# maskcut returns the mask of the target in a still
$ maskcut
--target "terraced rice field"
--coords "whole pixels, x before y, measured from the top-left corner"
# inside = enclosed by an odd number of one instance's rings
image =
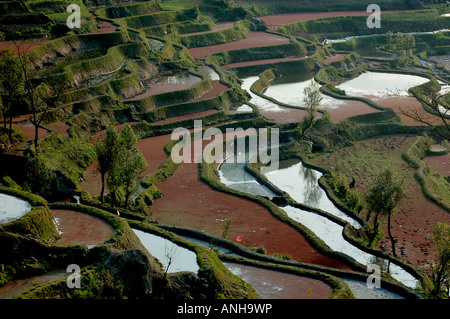
[[[218,166],[194,162],[175,164],[165,148],[173,140],[171,132],[178,127],[186,127],[192,134],[194,120],[203,119],[205,128],[268,126],[281,128],[283,143],[290,145],[293,156],[304,156],[315,166],[356,179],[355,191],[365,194],[382,167],[392,166],[406,177],[409,193],[394,219],[392,230],[402,251],[401,260],[424,273],[438,253],[427,239],[437,221],[450,222],[448,211],[427,198],[415,177],[415,170],[401,157],[413,139],[425,132],[426,126],[402,114],[401,109],[416,109],[424,115],[431,115],[416,98],[404,93],[412,87],[428,83],[431,73],[414,65],[407,70],[414,75],[395,74],[389,61],[358,56],[355,60],[349,53],[321,43],[271,32],[281,26],[321,18],[368,16],[366,11],[348,11],[293,13],[257,17],[267,25],[268,32],[249,27],[235,40],[214,39],[222,44],[182,45],[193,36],[218,37],[237,28],[240,21],[215,21],[211,27],[211,12],[205,17],[201,11],[171,10],[172,3],[145,1],[89,8],[97,17],[98,29],[59,38],[28,40],[23,45],[37,75],[60,78],[70,84],[57,106],[49,109],[39,129],[40,151],[49,162],[48,167],[59,169],[75,185],[72,194],[57,203],[83,199],[83,207],[101,207],[110,215],[117,211],[141,221],[149,221],[155,228],[164,225],[175,226],[224,240],[245,252],[260,252],[260,258],[245,256],[279,265],[288,263],[299,270],[313,269],[327,275],[319,278],[223,260],[225,277],[233,273],[252,286],[260,297],[284,299],[326,299],[335,293],[328,280],[339,277],[355,278],[356,283],[345,288],[361,297],[385,298],[389,293],[412,296],[414,287],[401,286],[400,290],[374,293],[365,286],[364,266],[327,246],[324,238],[304,230],[305,226],[285,213],[275,214],[273,204],[287,199],[285,192],[269,198],[260,194],[243,194],[224,184]],[[138,173],[132,203],[127,207],[114,207],[99,201],[101,182],[93,144],[105,137],[105,129],[112,124],[118,132],[128,123],[137,135],[136,152],[141,154],[148,167]],[[59,208],[50,210],[60,235],[51,245],[61,246],[84,245],[89,249],[106,243],[117,232],[111,223],[81,211]],[[340,97],[322,94],[323,99],[318,109],[325,112],[316,116],[314,124],[323,125],[323,131],[314,131],[314,125],[306,132],[299,125],[307,114],[303,100],[305,86],[323,70],[329,72],[324,81],[337,91],[346,90]],[[29,278],[23,281],[12,281],[0,288],[0,298],[11,298],[33,285],[64,278],[63,272],[59,269],[42,276]],[[15,146],[15,154],[26,154],[34,138],[35,128],[29,121],[30,114],[15,116],[13,127],[22,131],[27,139]],[[162,271],[168,265],[159,241],[147,233],[133,228],[143,247],[159,257]],[[449,177],[448,155],[421,158],[434,173]],[[393,124],[399,133],[386,136],[378,131],[368,138],[353,137],[352,132],[365,127],[369,130]],[[230,58],[234,49],[273,48],[261,56]],[[382,224],[384,235],[376,246],[377,251],[389,253],[387,226]],[[138,194],[160,191],[154,199],[138,202]],[[380,93],[387,85],[391,91],[393,83],[400,86],[395,94]],[[203,269],[200,262],[189,270],[201,277]],[[308,53],[292,55],[288,43]],[[62,145],[75,145],[66,156],[60,152]],[[387,119],[387,110],[394,110],[401,119]],[[114,218],[130,225],[136,225],[120,214]],[[13,41],[0,42],[0,48],[13,48]],[[187,249],[191,262],[201,253]],[[267,80],[265,71],[273,71],[274,79]],[[235,183],[246,183],[246,172]],[[257,181],[268,186],[261,173]],[[179,240],[167,235],[165,243]],[[188,264],[176,263],[178,271]],[[392,73],[378,73],[383,69],[389,69]],[[370,66],[381,70],[364,70]],[[294,191],[308,192],[300,187]],[[311,154],[302,153],[309,147]],[[134,240],[127,238],[125,246]],[[195,142],[188,146],[193,151]]]

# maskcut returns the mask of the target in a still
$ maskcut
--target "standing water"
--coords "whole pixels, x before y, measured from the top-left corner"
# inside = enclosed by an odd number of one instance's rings
[[[307,168],[298,159],[294,164],[275,171],[267,172],[264,174],[272,184],[285,191],[297,202],[311,207],[320,209],[329,213],[349,223],[356,228],[360,228],[361,226],[359,222],[345,213],[338,209],[328,197],[326,193],[319,185],[318,180],[323,175],[319,171]],[[281,162],[279,167],[283,167]],[[288,163],[293,164],[290,160]]]
[[[343,229],[344,227],[325,217],[319,214],[290,206],[279,207],[284,210],[290,218],[302,224],[309,229],[325,242],[332,249],[348,255],[363,265],[378,264],[382,270],[387,271],[389,266],[389,273],[397,280],[409,287],[415,287],[419,281],[416,278],[399,266],[384,259],[372,255],[361,250],[347,241],[343,235]],[[283,191],[286,191],[295,201],[312,206],[337,216],[358,227],[361,227],[358,222],[337,209],[327,197],[326,193],[322,190],[318,184],[318,179],[322,175],[315,170],[303,166],[301,162],[284,165],[280,162],[280,169],[264,173],[270,182]],[[227,169],[229,165],[236,165],[236,169],[244,170],[244,165],[223,163],[220,168],[220,177],[222,182],[227,186],[233,186],[238,180],[239,173],[232,169]],[[258,188],[258,191],[252,194],[260,195],[260,188],[266,187],[260,184]],[[241,173],[242,179],[250,176]],[[240,188],[241,191],[246,191],[246,188]],[[227,173],[232,173],[229,177]],[[247,192],[252,192],[247,189]]]
[[[309,86],[314,75],[313,73],[306,73],[308,74],[292,75],[275,79],[267,89],[264,94],[269,97],[286,104],[294,106],[304,106],[303,100],[304,94],[304,89]],[[318,109],[335,109],[344,105],[347,101],[333,98],[327,95],[322,95],[322,99],[319,105]]]
[[[286,108],[284,108],[278,105],[251,92],[250,88],[258,79],[259,81],[259,76],[251,76],[246,78],[240,79],[243,81],[241,85],[242,89],[247,91],[250,94],[252,103],[258,106],[259,109],[263,112],[286,112]]]
[[[11,222],[18,219],[30,211],[31,211],[32,205],[26,201],[10,195],[0,193],[0,224]]]
[[[417,86],[425,83],[429,81],[429,79],[421,76],[391,73],[369,72],[365,72],[353,79],[346,81],[339,85],[337,85],[337,88],[345,90],[347,95],[352,96],[373,96],[379,98],[383,98],[393,96],[409,96],[408,91],[411,87]]]
[[[181,271],[190,271],[196,273],[198,272],[199,268],[196,255],[193,251],[177,245],[171,241],[159,236],[136,229],[133,230],[149,253],[156,258],[162,263],[165,271],[167,268],[169,273],[173,273]]]

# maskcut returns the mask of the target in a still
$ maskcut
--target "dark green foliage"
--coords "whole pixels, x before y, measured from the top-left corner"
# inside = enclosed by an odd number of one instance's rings
[[[113,126],[109,126],[106,130],[105,138],[102,140],[96,142],[95,147],[96,154],[98,165],[98,170],[101,176],[102,188],[100,197],[102,202],[104,202],[105,179],[106,175],[112,168],[113,164],[116,159],[118,151],[119,146],[118,139],[118,134]]]
[[[51,196],[53,191],[52,186],[52,182],[56,177],[55,172],[49,168],[44,159],[42,155],[37,155],[29,162],[28,173],[25,188],[29,189],[33,193],[37,194],[43,197],[47,197]]]
[[[391,238],[393,254],[396,256],[394,241],[393,237],[391,233],[390,224],[391,217],[394,213],[401,201],[405,198],[406,194],[404,180],[399,179],[393,171],[389,169],[385,169],[376,179],[373,185],[369,190],[365,197],[365,199],[369,212],[368,221],[370,217],[370,213],[375,213],[375,218],[373,223],[374,227],[374,234],[370,242],[370,245],[378,231],[379,226],[378,219],[379,214],[388,216],[388,227],[389,237]]]
[[[351,190],[354,186],[355,182],[354,178],[350,183],[342,176],[338,173],[333,173],[326,176],[326,182],[331,189],[341,202],[349,209],[359,214],[363,210],[364,206],[363,201],[360,195],[356,192]]]
[[[112,206],[116,206],[119,203],[123,203],[124,208],[128,208],[130,197],[137,189],[137,176],[144,171],[148,165],[145,161],[141,152],[136,147],[136,143],[138,140],[133,130],[129,125],[125,125],[119,133],[114,143],[109,143],[114,149],[114,151],[108,159],[107,184],[110,191],[110,202]],[[117,197],[123,192],[123,201]]]
[[[0,81],[2,88],[0,92],[0,116],[4,118],[5,127],[6,129],[6,121],[9,117],[9,128],[8,132],[9,144],[14,144],[12,122],[13,115],[18,113],[14,107],[21,103],[21,97],[23,81],[23,73],[18,71],[20,67],[19,61],[12,50],[5,50],[0,52]]]
[[[71,298],[76,299],[121,299],[125,297],[124,292],[125,288],[123,282],[119,279],[115,278],[111,275],[110,271],[103,266],[100,266],[92,271],[88,271],[87,274],[81,277],[81,288],[69,290],[69,293],[72,292]]]

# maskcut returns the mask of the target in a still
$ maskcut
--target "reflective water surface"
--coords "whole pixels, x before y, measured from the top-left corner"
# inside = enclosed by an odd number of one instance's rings
[[[319,214],[301,209],[291,206],[279,207],[285,211],[290,218],[302,224],[309,229],[325,242],[331,249],[341,252],[353,258],[363,265],[378,264],[382,270],[387,271],[396,279],[409,287],[413,288],[419,283],[417,279],[401,267],[386,260],[372,255],[361,250],[347,241],[343,235],[343,227],[331,220]],[[318,179],[322,175],[318,171],[304,166],[298,159],[297,161],[281,162],[279,169],[264,173],[268,180],[280,189],[286,192],[296,201],[320,209],[343,219],[357,227],[361,227],[360,223],[342,212],[330,201],[325,193],[318,184]],[[239,174],[237,170],[244,170],[244,165],[236,164],[234,169],[227,169],[223,170],[224,164],[220,168],[220,174],[221,182],[230,187],[229,185],[238,185],[239,180],[239,176],[243,178],[251,178],[243,172]],[[258,191],[254,193],[248,189],[249,193],[259,195],[264,185],[259,184]],[[238,190],[245,191],[244,187]],[[252,179],[257,183],[256,179]]]
[[[283,160],[280,164],[280,169],[264,173],[269,181],[280,189],[288,193],[296,202],[320,209],[336,216],[349,223],[356,228],[360,228],[361,226],[359,222],[338,209],[328,197],[326,193],[319,185],[318,181],[322,174],[318,171],[305,167],[300,160],[286,162],[283,166]],[[283,168],[287,163],[287,167]]]
[[[304,106],[303,100],[304,96],[304,89],[309,86],[314,75],[313,73],[307,73],[305,74],[285,76],[274,80],[264,93],[267,96],[275,99],[280,102],[295,106]],[[319,105],[319,109],[335,109],[345,104],[346,100],[341,100],[322,94],[322,99]]]
[[[373,96],[381,98],[392,96],[408,96],[408,89],[415,86],[420,85],[429,81],[428,78],[412,75],[392,73],[370,72],[364,72],[359,76],[336,86],[340,89],[345,90],[347,95],[352,96]]]
[[[18,219],[30,211],[32,207],[31,204],[26,201],[13,196],[2,193],[0,193],[0,224],[10,222]]]
[[[173,273],[181,271],[190,271],[196,273],[198,272],[199,268],[196,255],[193,251],[177,245],[171,241],[159,236],[148,233],[134,228],[133,230],[150,254],[159,260],[163,264],[164,270],[168,268],[168,273]]]

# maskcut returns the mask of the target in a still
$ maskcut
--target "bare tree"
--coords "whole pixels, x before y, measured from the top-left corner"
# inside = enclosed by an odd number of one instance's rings
[[[430,277],[433,285],[432,290],[432,294],[437,296],[442,294],[446,287],[448,296],[448,286],[450,282],[450,225],[446,223],[437,222],[433,230],[433,234],[428,237],[431,243],[436,247],[438,255],[437,260],[431,263],[430,267],[431,269],[431,273]]]
[[[28,53],[28,50],[22,50],[21,48],[23,43],[19,44],[15,42],[17,53],[17,59],[19,68],[18,71],[22,73],[23,81],[23,97],[32,115],[30,120],[35,128],[35,136],[34,141],[35,151],[38,152],[39,128],[44,120],[49,110],[58,106],[58,103],[61,95],[66,88],[66,83],[55,77],[48,76],[44,79],[40,79],[37,72],[31,69],[31,65]]]
[[[446,140],[450,141],[450,128],[448,114],[450,110],[450,105],[444,100],[444,95],[437,91],[430,91],[425,94],[413,94],[420,102],[432,110],[433,114],[421,108],[413,108],[406,110],[400,107],[400,113],[418,122],[426,125],[432,128],[435,132]]]
[[[170,267],[172,264],[177,258],[179,254],[178,247],[177,245],[170,243],[167,241],[165,241],[164,248],[164,255],[166,263],[165,269],[164,272],[164,276],[166,277]]]

